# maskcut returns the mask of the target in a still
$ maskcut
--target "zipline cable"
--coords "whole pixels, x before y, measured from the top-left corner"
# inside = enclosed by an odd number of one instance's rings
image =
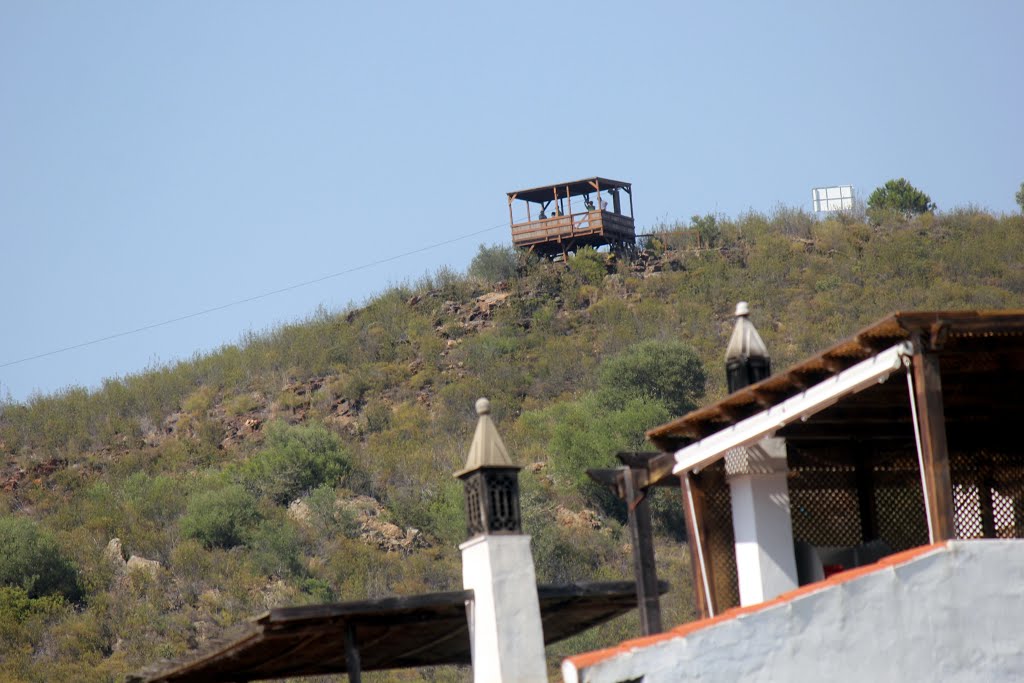
[[[329,280],[444,246],[507,226],[506,222],[494,226],[462,235],[385,258],[380,259],[316,278],[195,312],[133,329],[124,331],[0,364],[1,369],[109,341],[177,323],[269,297]]]

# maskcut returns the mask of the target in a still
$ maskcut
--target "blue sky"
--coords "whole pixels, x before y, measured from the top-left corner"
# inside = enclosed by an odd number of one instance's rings
[[[1002,213],[1017,210],[1013,197],[1024,177],[1024,129],[1021,125],[1024,2],[539,3],[135,2],[79,3],[7,0],[0,7],[0,367],[0,394],[18,400],[71,385],[87,386],[233,343],[247,330],[261,330],[304,317],[321,305],[333,310],[444,265],[465,269],[480,242],[508,243],[505,191],[593,175],[632,181],[639,228],[699,213],[769,212],[779,204],[809,208],[812,186],[850,183],[864,196],[888,178],[905,176],[945,209],[971,203]],[[483,235],[204,316],[45,358],[12,364],[19,359],[159,322],[344,270],[493,226]]]

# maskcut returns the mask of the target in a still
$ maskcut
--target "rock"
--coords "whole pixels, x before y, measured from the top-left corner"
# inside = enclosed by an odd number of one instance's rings
[[[125,562],[121,540],[115,537],[111,539],[103,552],[105,558],[118,565],[118,568],[123,568]]]
[[[297,499],[289,504],[287,513],[290,518],[300,523],[308,523],[311,514],[311,510],[306,502],[300,499]]]
[[[169,435],[174,434],[177,430],[177,426],[183,415],[183,413],[178,412],[170,414],[164,421],[163,424],[164,433]]]
[[[470,315],[470,320],[474,320],[478,318],[489,319],[494,308],[504,303],[511,294],[507,292],[491,292],[477,297],[473,312]]]
[[[578,529],[591,529],[598,530],[602,528],[602,524],[599,516],[594,510],[586,509],[576,512],[562,506],[557,506],[555,512],[555,517],[556,521],[560,526]]]
[[[414,528],[409,528],[403,531],[401,527],[374,516],[363,520],[360,537],[366,542],[370,543],[387,552],[409,552],[415,548],[430,547],[430,543],[424,538],[419,530]]]
[[[279,579],[267,585],[259,591],[260,600],[265,608],[269,609],[286,605],[294,602],[295,597],[294,593],[283,580]]]
[[[126,566],[129,571],[142,571],[147,573],[155,579],[162,565],[157,560],[150,560],[133,554],[128,560]]]

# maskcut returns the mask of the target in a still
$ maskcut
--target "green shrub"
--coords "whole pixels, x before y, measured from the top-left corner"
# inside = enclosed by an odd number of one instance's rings
[[[715,215],[711,214],[704,215],[706,216],[695,215],[691,217],[691,230],[696,231],[702,247],[709,248],[718,246],[722,238],[722,230]]]
[[[621,517],[618,502],[608,491],[592,482],[586,474],[587,469],[619,466],[614,454],[620,451],[639,450],[645,446],[644,433],[647,428],[666,422],[670,414],[661,402],[641,397],[634,397],[614,407],[608,407],[592,394],[579,401],[557,403],[543,410],[524,413],[522,420],[523,435],[528,439],[542,441],[548,456],[548,468],[557,481],[583,494],[610,513]]]
[[[598,252],[592,247],[587,246],[578,250],[569,260],[568,264],[569,268],[583,283],[599,287],[607,273],[607,261],[605,255]]]
[[[477,254],[473,259],[469,267],[468,271],[471,276],[492,284],[513,279],[516,275],[518,266],[518,257],[515,248],[501,245],[487,246],[481,244]]]
[[[282,515],[261,522],[251,533],[248,540],[254,562],[264,574],[283,578],[304,574],[302,559],[302,544],[293,523]]]
[[[867,200],[867,208],[871,213],[886,212],[895,212],[907,217],[936,210],[936,206],[929,196],[909,183],[905,178],[890,179],[882,186],[875,189]]]
[[[391,423],[392,412],[391,408],[388,404],[377,401],[373,401],[368,403],[364,411],[364,415],[366,422],[366,429],[367,433],[372,434],[381,432],[387,429]]]
[[[61,595],[73,601],[80,597],[81,592],[75,567],[64,556],[53,537],[30,520],[22,517],[6,516],[0,518],[0,585],[22,588],[31,599],[46,595]]]
[[[337,599],[337,595],[331,586],[325,580],[314,578],[307,578],[300,583],[299,588],[304,595],[309,596],[309,601],[313,604],[321,604],[335,602]]]
[[[360,523],[353,511],[349,508],[338,505],[338,495],[335,489],[328,485],[321,485],[312,491],[306,499],[310,512],[309,522],[317,538],[326,539],[339,535],[352,538],[358,534]]]
[[[649,340],[634,345],[622,353],[604,362],[599,371],[599,390],[602,400],[606,405],[613,406],[624,403],[635,397],[646,397],[662,402],[674,416],[679,416],[695,408],[703,396],[706,379],[704,368],[695,350],[684,342]]]
[[[245,542],[251,529],[259,522],[262,516],[257,508],[257,501],[252,494],[240,485],[230,484],[223,487],[197,494],[189,502],[186,513],[181,519],[181,530],[184,537],[195,539],[208,548],[231,548]]]
[[[240,474],[242,482],[251,490],[262,494],[279,504],[285,504],[314,488],[322,484],[334,485],[341,482],[350,469],[350,457],[339,437],[321,426],[290,426],[280,421],[268,425],[265,448],[242,465]]]
[[[262,404],[262,397],[257,393],[250,392],[237,395],[233,398],[225,402],[225,410],[229,415],[240,416],[254,411],[260,408]]]

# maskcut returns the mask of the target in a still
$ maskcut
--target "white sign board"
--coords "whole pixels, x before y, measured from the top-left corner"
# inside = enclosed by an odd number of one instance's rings
[[[849,185],[839,186],[815,188],[812,190],[813,208],[814,212],[831,212],[847,210],[852,210],[853,206],[853,187]]]

